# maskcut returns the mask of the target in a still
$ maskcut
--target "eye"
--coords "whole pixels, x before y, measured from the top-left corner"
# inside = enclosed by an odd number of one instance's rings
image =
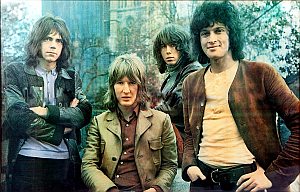
[[[122,85],[124,83],[121,81],[117,81],[116,84]]]
[[[209,36],[209,31],[201,31],[200,34],[201,37],[205,37]]]
[[[138,84],[134,81],[130,81],[129,84],[131,85],[135,85]]]
[[[215,33],[220,33],[225,32],[225,29],[223,28],[217,28],[215,31]]]
[[[52,38],[51,37],[47,37],[43,40],[46,42],[52,41]]]
[[[56,39],[56,42],[62,44],[63,44],[63,40],[61,39]]]

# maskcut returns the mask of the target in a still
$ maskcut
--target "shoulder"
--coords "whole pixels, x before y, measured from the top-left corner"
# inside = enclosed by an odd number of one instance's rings
[[[94,115],[94,119],[97,119],[97,121],[103,121],[107,119],[109,120],[114,118],[115,116],[116,118],[116,114],[115,113],[110,111],[111,110],[106,110],[108,111],[105,111],[95,116]]]
[[[5,72],[12,72],[17,73],[24,72],[24,70],[25,64],[21,63],[10,63],[12,64],[8,64],[4,69]]]
[[[201,78],[204,74],[207,68],[207,67],[204,68],[202,67],[200,68],[196,71],[191,72],[187,77],[185,80],[185,82],[191,82],[201,79]]]
[[[195,61],[185,66],[182,70],[184,74],[193,72],[198,70],[202,68],[203,68],[201,64],[197,61]]]
[[[257,75],[261,75],[273,73],[278,73],[278,71],[270,64],[264,62],[252,61],[245,60],[241,60],[240,62],[240,66],[242,70],[247,72],[247,74],[251,75],[255,74]]]
[[[147,117],[151,117],[155,119],[156,121],[159,120],[165,120],[163,119],[168,118],[169,115],[161,111],[159,111],[155,109],[149,109],[145,110],[141,110],[140,112],[143,116]]]

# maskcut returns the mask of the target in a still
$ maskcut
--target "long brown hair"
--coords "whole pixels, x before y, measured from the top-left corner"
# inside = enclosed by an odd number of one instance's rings
[[[106,107],[112,111],[115,111],[118,105],[118,102],[115,93],[114,89],[114,85],[121,79],[126,76],[127,77],[132,81],[136,82],[138,86],[139,89],[138,94],[138,102],[140,105],[141,109],[145,109],[148,108],[147,103],[149,101],[149,97],[147,94],[145,74],[145,67],[143,63],[139,57],[133,54],[126,54],[118,56],[115,60],[114,60],[109,69],[109,82],[108,89],[105,95],[105,99],[104,103]]]
[[[52,16],[53,15],[46,15],[41,18],[36,22],[30,35],[29,36],[28,42],[25,47],[27,55],[26,60],[26,64],[34,67],[38,65],[38,58],[42,57],[41,54],[41,42],[50,34],[54,32],[55,32],[59,33],[62,38],[63,42],[63,46],[61,54],[57,61],[57,68],[58,72],[61,68],[66,68],[69,66],[70,50],[70,34],[68,29],[65,23],[61,18]]]

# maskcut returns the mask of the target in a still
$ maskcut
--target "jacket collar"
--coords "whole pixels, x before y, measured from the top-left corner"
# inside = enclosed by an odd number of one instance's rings
[[[135,146],[139,140],[139,139],[151,125],[151,123],[148,118],[152,116],[154,114],[150,111],[152,110],[140,110],[138,117],[136,131]],[[113,133],[118,136],[121,141],[121,132],[120,123],[118,119],[117,114],[116,112],[109,112],[109,113],[106,118],[107,123],[108,121],[107,129],[111,131]]]
[[[24,67],[25,74],[26,72],[27,74],[37,76],[36,72],[33,66],[30,66],[25,64]],[[66,79],[72,79],[66,70],[67,69],[62,68],[60,72],[59,71],[58,75]]]

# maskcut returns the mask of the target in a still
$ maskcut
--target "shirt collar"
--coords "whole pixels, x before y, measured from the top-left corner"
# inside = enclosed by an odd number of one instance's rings
[[[140,108],[138,104],[134,109],[132,114],[129,119],[129,121],[130,121],[138,116],[139,110]],[[118,118],[124,121],[126,121],[121,110],[120,110],[118,106],[116,111]]]
[[[49,72],[44,68],[39,65],[37,65],[35,69],[36,73],[39,74],[43,75],[48,74],[46,73],[53,75],[51,76],[56,76],[57,74],[56,67],[54,68],[50,71]]]

